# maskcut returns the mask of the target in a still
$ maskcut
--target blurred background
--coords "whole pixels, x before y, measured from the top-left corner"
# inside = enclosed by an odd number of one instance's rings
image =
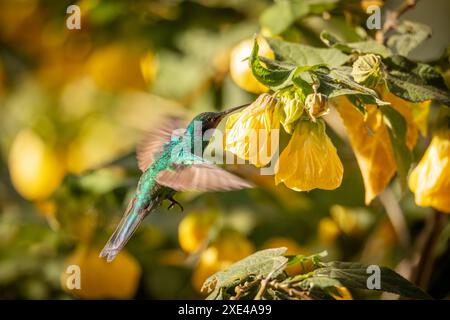
[[[450,284],[445,274],[450,270],[449,225],[431,209],[416,207],[409,192],[398,202],[399,190],[395,183],[368,207],[364,206],[364,189],[360,171],[347,141],[328,129],[345,167],[344,181],[341,187],[333,191],[314,190],[308,193],[300,193],[273,184],[273,176],[249,176],[259,187],[255,189],[223,193],[184,193],[176,196],[186,209],[181,213],[178,208],[168,211],[165,206],[146,219],[126,248],[110,266],[99,259],[98,254],[120,218],[139,178],[134,149],[142,134],[157,125],[165,115],[177,115],[189,118],[202,111],[223,109],[252,101],[256,96],[237,85],[230,75],[231,53],[235,46],[259,33],[322,47],[318,35],[326,28],[346,41],[356,41],[365,36],[366,6],[374,3],[388,8],[397,6],[398,1],[324,1],[326,6],[303,18],[279,33],[270,28],[272,1],[207,0],[101,1],[0,0],[0,299],[73,299],[79,298],[198,299],[206,296],[199,291],[202,283],[209,275],[262,248],[288,246],[289,252],[308,255],[327,249],[329,260],[358,261],[389,266],[419,284],[436,298],[448,298]],[[411,53],[410,58],[434,62],[444,55],[450,42],[450,2],[443,0],[426,0],[404,16],[433,27],[433,36]],[[66,9],[73,3],[81,8],[81,30],[68,30]],[[81,267],[81,290],[70,290],[67,286],[67,266],[73,264]],[[419,158],[429,141],[429,136],[418,141],[417,154]],[[352,292],[356,298],[378,298],[361,292]],[[246,169],[235,168],[245,177]]]

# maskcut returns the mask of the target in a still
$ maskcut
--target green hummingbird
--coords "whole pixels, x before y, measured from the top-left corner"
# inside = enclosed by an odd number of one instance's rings
[[[138,166],[143,172],[138,183],[137,189],[116,229],[99,255],[110,263],[126,244],[145,217],[161,205],[164,199],[171,201],[169,209],[177,205],[183,210],[182,206],[173,197],[179,191],[219,191],[234,190],[252,187],[250,183],[216,166],[202,157],[202,153],[211,140],[203,135],[211,129],[215,129],[224,117],[235,111],[248,106],[248,104],[229,109],[221,112],[207,112],[197,115],[188,125],[185,129],[179,129],[182,125],[182,120],[175,118],[170,118],[165,125],[159,129],[151,131],[137,148],[137,156]]]

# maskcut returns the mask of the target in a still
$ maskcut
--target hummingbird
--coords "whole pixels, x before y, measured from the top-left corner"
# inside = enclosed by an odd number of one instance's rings
[[[139,169],[143,172],[139,180],[134,196],[130,201],[122,218],[114,232],[100,254],[100,258],[105,258],[108,263],[112,261],[126,244],[146,216],[162,205],[163,200],[170,200],[169,210],[177,204],[183,212],[183,206],[173,198],[178,191],[221,191],[234,190],[253,187],[249,182],[223,169],[204,159],[197,149],[204,150],[210,142],[209,138],[204,139],[204,133],[217,127],[222,119],[233,112],[248,106],[247,104],[219,112],[205,112],[198,115],[189,123],[185,129],[179,129],[182,125],[182,120],[174,117],[168,119],[165,124],[158,129],[150,131],[138,146],[136,154]]]

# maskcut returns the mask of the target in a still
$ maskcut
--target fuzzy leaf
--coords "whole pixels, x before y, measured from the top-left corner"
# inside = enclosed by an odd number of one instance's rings
[[[283,265],[287,265],[288,258],[281,256],[288,250],[282,246],[281,248],[269,249],[259,251],[235,263],[225,270],[214,274],[205,281],[203,288],[207,288],[211,293],[206,299],[216,299],[220,293],[221,290],[233,287],[244,281],[251,276],[255,277],[260,276],[266,277],[272,273],[272,278],[276,277],[283,272],[284,268]]]
[[[359,99],[362,103],[366,104],[389,105],[390,103],[380,100],[376,92],[357,83],[351,78],[350,73],[351,72],[350,68],[344,67],[332,70],[328,73],[321,71],[317,73],[320,83],[319,91],[329,97],[327,98],[334,98],[345,95],[348,96],[350,95]]]
[[[282,86],[288,81],[292,73],[295,68],[295,66],[284,65],[279,62],[269,59],[265,58],[264,61],[265,66],[261,63],[261,59],[258,55],[259,46],[256,40],[255,40],[251,55],[249,61],[252,72],[258,81],[270,88],[275,89]]]
[[[332,262],[328,263],[324,263],[325,267],[318,269],[314,271],[315,276],[323,276],[338,280],[344,287],[359,289],[368,289],[367,284],[368,277],[372,274],[368,272],[368,266],[359,263],[347,262]],[[380,291],[384,291],[398,294],[405,297],[419,299],[430,299],[431,297],[425,292],[392,270],[386,267],[380,267],[380,281],[381,287]]]
[[[403,116],[393,108],[388,106],[381,106],[381,110],[384,116],[384,122],[388,128],[390,138],[396,163],[397,167],[397,175],[399,179],[402,191],[406,191],[407,185],[407,176],[412,163],[412,154],[406,143],[407,123]]]
[[[347,61],[349,57],[345,54],[338,50],[333,48],[317,48],[305,45],[285,41],[273,38],[265,38],[274,52],[277,59],[278,60],[298,66],[312,66],[321,64],[325,64],[329,67],[335,67],[343,65]]]
[[[427,25],[419,23],[406,20],[402,20],[395,28],[396,34],[390,36],[386,44],[391,48],[392,48],[399,54],[405,56],[412,50],[421,44],[425,40],[430,37],[432,32],[431,28]]]
[[[347,54],[354,53],[370,53],[377,54],[383,57],[389,57],[392,53],[388,48],[381,44],[371,39],[370,40],[350,43],[346,43],[339,40],[325,30],[320,35],[321,40],[328,46],[339,50]]]
[[[413,102],[419,102],[427,100],[436,100],[450,107],[450,93],[441,75],[431,66],[426,64],[414,62],[402,56],[396,55],[383,60],[384,64],[387,66],[388,74],[386,79],[389,90],[396,95],[406,100]]]
[[[338,0],[280,0],[277,1],[263,12],[260,18],[260,22],[261,26],[267,28],[274,34],[279,34],[287,29],[297,20],[311,13],[319,14],[327,10],[332,10]]]

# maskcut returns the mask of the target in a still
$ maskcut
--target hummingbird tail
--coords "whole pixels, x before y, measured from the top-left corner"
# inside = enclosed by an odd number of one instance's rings
[[[104,247],[100,254],[100,258],[105,258],[107,262],[111,262],[117,255],[120,251],[127,243],[138,227],[142,221],[150,212],[156,208],[159,203],[158,201],[152,201],[148,206],[137,205],[136,198],[133,198],[130,203],[125,213],[116,229]]]

